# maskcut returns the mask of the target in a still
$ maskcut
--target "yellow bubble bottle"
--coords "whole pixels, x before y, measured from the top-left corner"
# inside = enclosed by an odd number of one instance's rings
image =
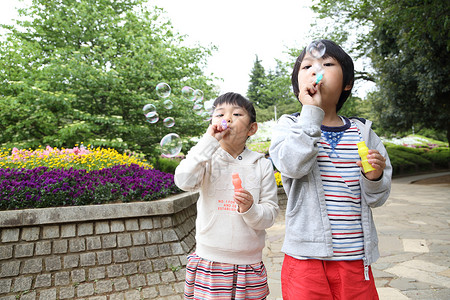
[[[363,168],[365,173],[367,173],[376,169],[372,167],[370,163],[369,164],[367,158],[368,152],[369,150],[364,141],[362,141],[357,143],[358,151],[359,154],[361,158]]]

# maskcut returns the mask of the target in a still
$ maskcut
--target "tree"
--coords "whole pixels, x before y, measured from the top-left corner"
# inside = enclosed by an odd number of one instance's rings
[[[341,109],[339,110],[338,114],[343,116],[350,117],[358,117],[368,119],[373,119],[373,116],[370,112],[370,103],[361,99],[358,97],[351,95],[350,96],[346,101]]]
[[[432,128],[447,132],[447,140],[450,141],[450,125],[449,121],[450,113],[450,87],[449,83],[450,69],[450,60],[448,55],[450,47],[449,30],[449,15],[450,11],[448,3],[439,1],[415,1],[409,2],[401,1],[403,5],[392,6],[386,20],[377,24],[373,31],[373,38],[371,42],[373,46],[372,59],[374,67],[380,73],[379,80],[379,91],[372,96],[373,106],[385,128],[392,130],[407,130],[414,126],[418,132],[421,128]],[[402,29],[394,28],[398,23],[403,24]]]
[[[275,109],[277,109],[277,116],[281,116],[281,114],[294,112],[298,110],[297,102],[291,89],[290,75],[291,63],[287,63],[280,60],[276,60],[277,65],[274,70],[269,70],[266,72],[257,56],[250,76],[251,77],[247,95],[252,102],[256,103],[257,115],[258,122],[269,120],[275,118]]]
[[[207,122],[202,122],[204,117],[192,113],[193,102],[181,98],[181,88],[186,85],[202,90],[206,99],[215,96],[211,80],[203,74],[203,68],[213,48],[196,47],[188,48],[181,45],[184,37],[172,31],[171,22],[163,18],[161,9],[148,10],[141,0],[90,0],[68,1],[34,0],[30,7],[20,12],[21,17],[27,17],[33,21],[18,21],[16,26],[2,26],[9,31],[0,46],[0,144],[9,147],[35,147],[48,144],[60,147],[70,147],[81,142],[95,146],[111,147],[121,150],[141,151],[147,154],[155,154],[161,137],[176,130],[186,136],[195,136],[204,130]],[[154,104],[161,119],[169,116],[175,119],[175,128],[164,127],[161,122],[150,124],[146,122],[142,109],[145,104]],[[169,98],[174,104],[174,109],[166,109],[162,99],[157,96],[155,88],[159,82],[167,82],[172,87],[172,94]]]
[[[366,56],[371,59],[374,74],[367,74],[369,78],[374,78],[378,89],[369,96],[380,125],[391,132],[400,132],[409,129],[414,125],[418,128],[433,128],[447,132],[447,138],[450,142],[450,107],[448,102],[450,89],[449,79],[450,69],[449,57],[450,41],[449,19],[450,9],[449,1],[431,0],[380,0],[376,1],[354,0],[320,0],[313,8],[323,18],[332,18],[337,25],[333,35],[339,38],[341,42],[356,40],[351,51],[358,57]],[[339,29],[345,33],[338,33]]]
[[[277,118],[284,114],[290,114],[301,110],[301,106],[292,91],[290,78],[292,67],[292,62],[287,63],[280,60],[276,60],[277,64],[274,70],[268,70],[266,77],[266,82],[264,86],[261,90],[264,99],[265,107],[257,106],[257,118],[259,122]],[[276,116],[274,115],[276,110]]]
[[[277,105],[289,103],[296,100],[291,88],[291,81],[290,77],[291,75],[293,62],[286,63],[280,60],[276,60],[276,65],[275,70],[269,70],[266,79],[266,83],[263,89],[263,93],[266,99],[265,102],[269,105]]]
[[[257,54],[256,57],[253,68],[252,68],[250,76],[250,83],[248,87],[247,96],[249,100],[253,102],[258,106],[263,108],[267,107],[264,97],[263,90],[265,86],[266,76],[264,67],[262,65],[261,60],[259,60]]]

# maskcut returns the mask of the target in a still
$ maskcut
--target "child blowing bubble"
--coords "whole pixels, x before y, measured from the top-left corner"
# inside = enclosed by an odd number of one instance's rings
[[[339,116],[338,112],[350,94],[354,80],[354,67],[351,57],[332,41],[322,40],[313,43],[322,43],[326,49],[323,55],[317,56],[303,49],[295,64],[291,78],[294,93],[302,105],[301,113],[282,115],[274,129],[269,153],[277,169],[281,172],[284,189],[288,196],[286,215],[286,233],[282,250],[285,254],[281,277],[283,299],[379,299],[370,266],[379,256],[377,234],[370,209],[384,204],[390,192],[392,170],[387,153],[380,139],[372,130],[368,120]],[[362,168],[357,145],[362,140],[368,147],[367,162],[375,169],[365,172]],[[316,69],[322,69],[322,76],[318,78]]]
[[[265,229],[273,225],[279,211],[277,196],[277,189],[272,164],[262,155],[245,148],[247,138],[257,132],[256,113],[251,101],[236,93],[227,93],[218,97],[213,104],[213,118],[205,134],[175,170],[175,183],[182,189],[188,191],[200,190],[197,205],[196,236],[196,252],[188,256],[186,270],[185,299],[265,299],[269,293],[266,270],[262,261],[262,251],[265,245]],[[242,184],[241,188],[237,182],[238,178]],[[233,186],[232,174],[234,174],[234,182]]]

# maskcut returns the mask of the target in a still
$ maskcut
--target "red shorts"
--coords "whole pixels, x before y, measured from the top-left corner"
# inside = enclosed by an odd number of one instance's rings
[[[369,276],[370,280],[365,280],[364,273],[364,265],[362,260],[350,261],[326,261],[314,259],[301,260],[285,255],[282,268],[281,276],[282,292],[283,300],[314,299],[318,299],[323,300],[327,299],[350,300],[379,300],[372,272],[369,266]]]

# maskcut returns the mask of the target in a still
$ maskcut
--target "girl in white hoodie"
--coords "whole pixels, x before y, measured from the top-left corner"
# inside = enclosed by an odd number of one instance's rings
[[[256,114],[251,102],[238,93],[227,93],[215,99],[212,120],[205,134],[191,150],[175,171],[175,184],[185,191],[200,191],[197,206],[196,237],[196,251],[188,257],[186,269],[185,299],[265,299],[269,293],[266,270],[262,261],[262,251],[265,245],[265,229],[273,225],[279,211],[276,184],[271,162],[262,155],[246,148],[246,139],[257,131]],[[242,188],[235,188],[232,181],[232,173],[238,173],[242,183]]]

